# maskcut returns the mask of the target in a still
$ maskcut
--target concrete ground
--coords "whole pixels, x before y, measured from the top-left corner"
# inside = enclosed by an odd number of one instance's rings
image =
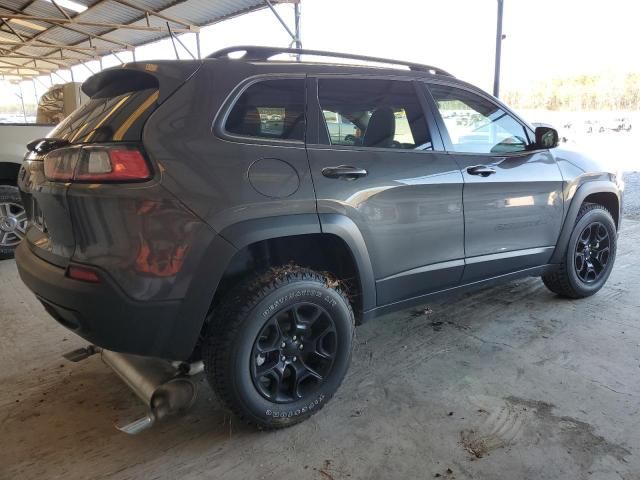
[[[134,418],[143,411],[135,397],[96,355],[78,365],[65,362],[60,355],[86,343],[55,323],[20,282],[13,261],[0,262],[0,479],[200,479],[204,478],[383,479],[640,479],[640,222],[632,217],[625,219],[615,269],[606,287],[594,297],[578,301],[563,300],[549,293],[538,279],[526,279],[375,320],[357,329],[357,345],[349,374],[335,398],[310,421],[283,431],[258,433],[224,412],[204,382],[196,406],[185,416],[172,418],[137,436],[129,437],[112,428],[115,422]]]

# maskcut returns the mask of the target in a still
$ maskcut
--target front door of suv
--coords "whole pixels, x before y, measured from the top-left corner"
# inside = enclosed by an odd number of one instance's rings
[[[457,161],[464,179],[464,202],[466,266],[463,280],[467,282],[545,264],[551,256],[559,234],[563,215],[562,176],[552,154],[547,150],[531,150],[533,132],[490,98],[465,88],[443,84],[430,83],[428,87],[439,113],[438,121],[446,148]]]
[[[398,79],[322,76],[309,79],[307,151],[317,197],[318,210],[324,231],[332,220],[347,217],[362,235],[371,262],[376,283],[377,305],[384,305],[457,284],[461,277],[464,265],[464,224],[462,212],[462,177],[453,158],[442,151],[443,146],[432,117],[424,117],[425,97],[413,81]]]

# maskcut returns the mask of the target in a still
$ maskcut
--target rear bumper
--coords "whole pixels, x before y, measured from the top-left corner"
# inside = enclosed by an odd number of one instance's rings
[[[180,312],[183,301],[177,300],[158,302],[143,302],[131,300],[106,274],[101,274],[101,283],[88,283],[68,278],[65,274],[65,270],[43,260],[33,253],[25,240],[20,244],[15,253],[19,273],[23,281],[34,293],[43,304],[48,313],[61,324],[90,342],[107,349],[119,352],[173,359],[183,359],[185,353],[180,349],[175,337],[176,319],[180,317]]]

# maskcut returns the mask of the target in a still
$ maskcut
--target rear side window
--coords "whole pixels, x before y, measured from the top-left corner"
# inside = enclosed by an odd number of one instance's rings
[[[403,81],[370,79],[319,79],[319,98],[330,144],[377,148],[385,148],[433,150],[430,134],[428,130],[422,107],[412,83]]]
[[[229,133],[242,136],[286,140],[294,140],[303,141],[305,133],[305,84],[304,79],[276,79],[261,81],[250,86],[241,94],[228,115],[225,125],[225,130]]]

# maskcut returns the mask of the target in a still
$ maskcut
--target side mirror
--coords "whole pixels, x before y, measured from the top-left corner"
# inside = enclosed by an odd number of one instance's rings
[[[558,132],[554,128],[546,126],[537,126],[535,129],[535,144],[536,148],[549,149],[557,147],[559,144],[559,136]]]

